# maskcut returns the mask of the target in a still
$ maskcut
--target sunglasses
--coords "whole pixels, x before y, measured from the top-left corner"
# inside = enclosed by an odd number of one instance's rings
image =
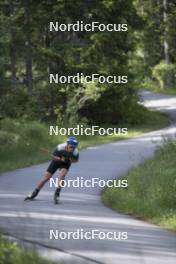
[[[74,146],[70,145],[67,147],[70,149],[74,149]]]

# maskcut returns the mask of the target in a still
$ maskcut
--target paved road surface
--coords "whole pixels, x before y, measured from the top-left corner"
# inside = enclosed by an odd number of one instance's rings
[[[45,186],[36,200],[32,202],[23,202],[24,196],[33,189],[36,182],[40,179],[41,175],[45,170],[47,163],[16,170],[0,175],[0,229],[5,233],[35,243],[40,254],[57,262],[61,259],[66,263],[77,263],[140,264],[174,264],[176,259],[176,234],[153,225],[137,220],[125,215],[116,213],[102,204],[100,196],[101,188],[65,188],[62,192],[61,200],[59,205],[53,205],[53,195],[54,187]],[[77,176],[87,179],[94,177],[98,177],[105,180],[114,178],[126,173],[129,168],[141,162],[152,155],[157,145],[161,143],[163,135],[170,137],[176,133],[176,128],[174,123],[176,116],[176,97],[157,94],[145,91],[142,95],[145,105],[168,113],[171,117],[173,122],[170,127],[131,139],[99,146],[91,147],[81,151],[80,163],[73,165],[68,177],[70,179],[76,179]],[[75,231],[82,228],[85,231],[97,230],[105,232],[111,231],[128,233],[128,239],[119,241],[115,240],[72,240],[50,239],[50,230],[59,231]]]

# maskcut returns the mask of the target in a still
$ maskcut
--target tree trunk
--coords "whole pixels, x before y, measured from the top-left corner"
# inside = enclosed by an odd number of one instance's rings
[[[164,28],[164,56],[165,62],[168,66],[169,65],[171,64],[171,59],[169,51],[170,47],[169,48],[168,37],[168,0],[163,0],[163,12]],[[166,78],[165,84],[164,84],[166,88],[171,88],[173,85],[173,75],[169,68],[168,67]]]
[[[49,104],[49,109],[51,121],[52,119],[54,122],[55,116],[54,109],[55,99],[54,92],[52,86],[52,84],[49,88],[50,99]],[[50,48],[50,38],[48,30],[48,27],[46,27],[45,34],[45,46],[46,48]],[[52,63],[50,59],[51,58],[48,58],[47,63],[47,71],[48,77],[52,72]]]
[[[29,95],[32,95],[33,87],[33,82],[32,65],[32,43],[31,39],[30,22],[30,5],[29,0],[24,0],[24,4],[25,18],[25,33],[26,37],[25,44],[25,52],[26,70],[26,81]]]
[[[11,72],[11,76],[12,86],[15,90],[16,88],[17,84],[17,80],[16,73],[17,75],[16,66],[16,49],[17,51],[16,42],[16,32],[14,27],[14,23],[13,19],[14,15],[14,6],[12,0],[9,0],[10,14],[11,19],[10,22],[10,33],[11,37],[10,50],[10,60]]]
[[[164,46],[164,57],[166,64],[170,64],[171,63],[169,51],[168,36],[168,30],[167,19],[168,21],[167,7],[168,3],[167,0],[163,0],[163,13],[164,29],[164,44],[163,42]]]

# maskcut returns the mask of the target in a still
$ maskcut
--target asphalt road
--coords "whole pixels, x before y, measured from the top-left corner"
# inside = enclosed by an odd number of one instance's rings
[[[0,230],[5,233],[32,243],[42,256],[57,261],[62,260],[66,263],[83,263],[134,264],[174,264],[176,259],[176,234],[145,222],[134,219],[129,216],[116,213],[102,204],[100,194],[103,189],[99,187],[91,188],[64,188],[62,192],[59,205],[53,205],[53,196],[54,188],[46,185],[34,202],[24,202],[23,199],[33,189],[45,170],[48,163],[44,163],[26,168],[4,173],[0,175]],[[175,135],[176,131],[175,121],[176,117],[176,97],[157,94],[145,91],[142,95],[145,105],[168,113],[172,120],[172,124],[167,128],[153,132],[131,139],[88,148],[81,151],[79,164],[74,164],[70,171],[67,179],[76,179],[77,176],[86,179],[90,179],[96,177],[106,180],[115,178],[124,174],[133,166],[140,163],[145,159],[152,156],[157,145],[161,144],[163,136],[171,137]],[[78,229],[85,231],[99,230],[107,234],[107,232],[127,232],[128,238],[123,240],[96,239],[92,240],[84,239],[75,240],[71,239],[50,239],[50,231],[59,232],[72,232]]]

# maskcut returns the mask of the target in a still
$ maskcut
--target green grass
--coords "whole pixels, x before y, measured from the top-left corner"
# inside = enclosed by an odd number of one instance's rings
[[[106,188],[102,195],[103,202],[115,210],[121,212],[135,216],[142,219],[147,220],[153,223],[176,231],[176,159],[176,141],[169,141],[156,151],[154,157],[146,161],[142,164],[129,170],[128,174],[122,179],[128,179],[128,187],[123,189],[115,188]]]
[[[48,261],[38,256],[36,252],[29,250],[27,250],[21,247],[15,242],[0,237],[0,263],[3,264],[52,264],[53,262]]]
[[[0,172],[12,170],[14,169],[28,166],[42,162],[48,161],[51,158],[50,154],[41,150],[42,148],[47,149],[52,152],[55,146],[60,143],[66,140],[66,136],[49,136],[49,128],[46,124],[35,121],[24,121],[5,119],[0,121]],[[136,125],[132,125],[128,127],[128,135],[124,136],[78,136],[80,143],[79,147],[84,148],[93,145],[102,144],[139,135],[145,132],[163,127],[168,124],[168,118],[164,115],[158,112],[143,110],[143,118],[142,125],[139,119]]]

